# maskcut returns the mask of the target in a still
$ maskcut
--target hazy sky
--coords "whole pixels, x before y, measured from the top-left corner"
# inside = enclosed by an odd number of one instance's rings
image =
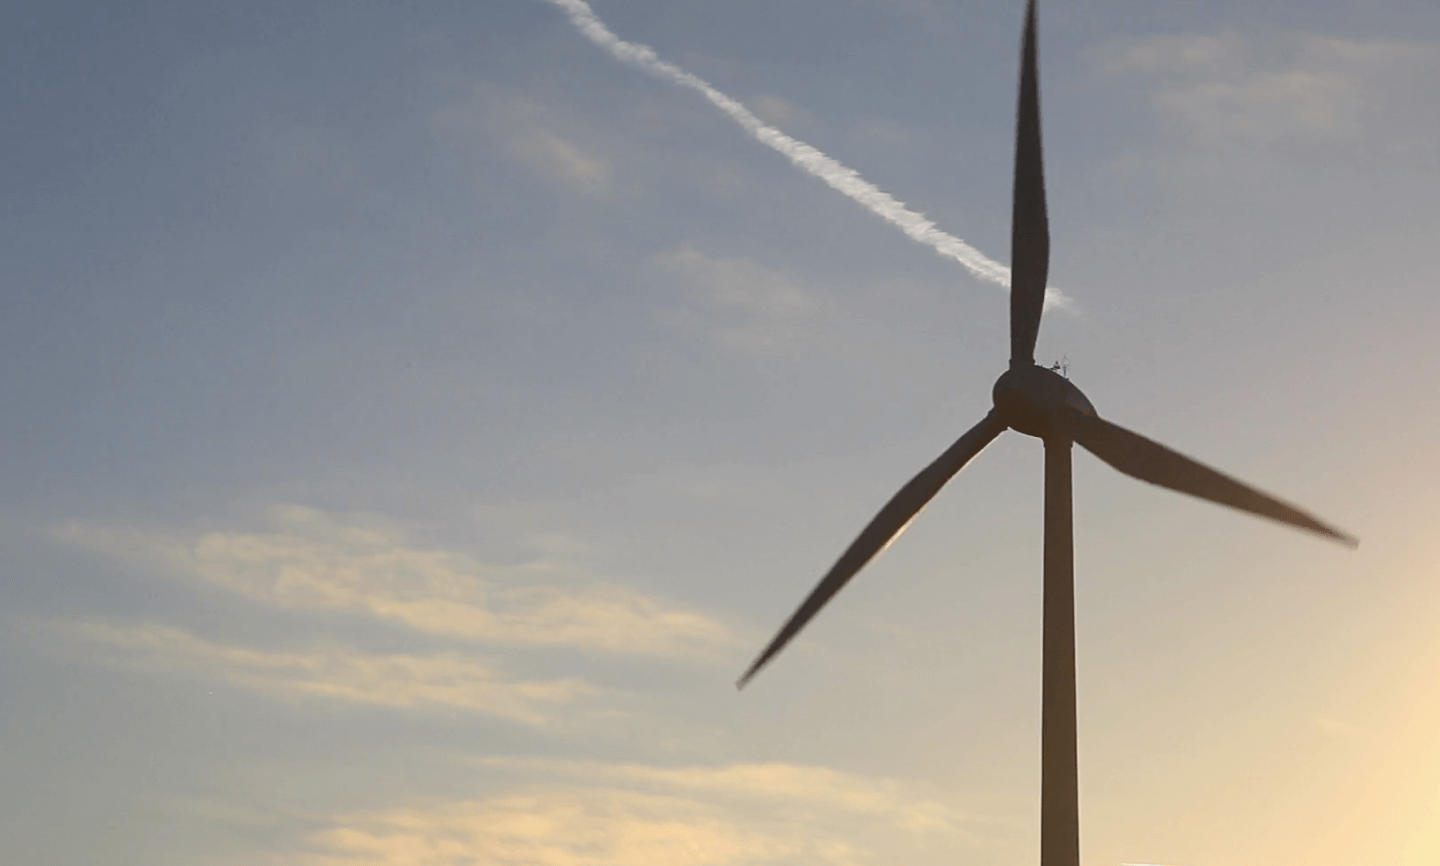
[[[28,866],[765,866],[1008,866],[1038,857],[1041,447],[1018,433],[1001,437],[745,691],[732,683],[879,505],[985,412],[1008,355],[1005,291],[931,251],[759,143],[703,97],[615,61],[544,0],[51,3],[5,4],[0,35],[0,861]],[[1036,359],[1062,359],[1103,415],[1309,508],[1363,540],[1358,552],[1124,478],[1082,452],[1075,459],[1082,845],[1086,862],[1215,866],[1431,866],[1440,860],[1440,390],[1440,11],[1431,0],[1044,2],[1040,54],[1054,281],[1074,302],[1045,316]],[[736,98],[762,121],[820,149],[994,260],[1007,263],[1020,0],[593,0],[608,27]]]

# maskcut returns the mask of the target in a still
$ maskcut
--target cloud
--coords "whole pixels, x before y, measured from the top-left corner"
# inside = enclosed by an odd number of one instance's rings
[[[603,194],[609,190],[612,172],[610,164],[599,157],[586,152],[580,145],[548,129],[536,127],[512,136],[508,143],[511,154],[528,165],[540,175],[558,183],[570,186],[591,194]]]
[[[596,197],[604,197],[615,191],[613,161],[598,151],[603,148],[593,142],[595,134],[572,117],[566,117],[540,103],[492,85],[480,85],[475,88],[473,98],[442,109],[433,116],[433,128],[440,134],[466,142],[475,140],[496,142],[509,158],[527,167],[532,173],[557,186]]]
[[[683,278],[693,289],[698,309],[675,318],[683,324],[698,323],[723,345],[742,352],[770,352],[805,338],[824,306],[821,296],[802,287],[785,274],[765,268],[752,260],[741,258],[711,258],[689,245],[652,258],[654,264]]]
[[[694,801],[617,791],[557,791],[539,795],[523,795],[402,809],[341,818],[337,826],[312,837],[313,852],[299,860],[308,866],[457,866],[478,863],[497,866],[712,866],[797,860],[798,846],[758,830],[740,827]]]
[[[486,768],[512,771],[527,781],[492,797],[449,801],[421,801],[394,808],[336,816],[308,839],[306,855],[286,855],[286,862],[315,866],[405,866],[485,863],[489,866],[734,866],[771,863],[858,866],[882,862],[868,852],[879,847],[891,852],[919,845],[922,837],[963,846],[968,840],[956,831],[963,818],[958,812],[914,794],[899,783],[846,774],[824,768],[779,764],[673,768],[608,763],[495,759],[482,762]]]
[[[1106,45],[1094,55],[1099,67],[1107,73],[1145,76],[1155,108],[1184,126],[1195,139],[1211,144],[1243,144],[1266,145],[1288,138],[1333,139],[1355,136],[1365,130],[1368,112],[1389,81],[1428,54],[1422,46],[1390,40],[1351,40],[1304,34],[1261,40],[1229,31],[1212,35],[1162,35]]]
[[[209,642],[179,629],[155,624],[120,625],[98,622],[54,624],[51,628],[72,639],[105,651],[93,657],[105,663],[136,670],[185,672],[214,677],[228,683],[277,695],[327,699],[400,708],[447,709],[479,713],[537,726],[552,722],[556,711],[598,694],[596,689],[577,680],[507,681],[484,661],[456,653],[430,655],[375,655],[332,644],[291,651],[269,651]]]
[[[909,238],[962,265],[977,278],[1010,289],[1010,268],[988,257],[959,238],[940,230],[935,223],[867,180],[856,171],[811,146],[764,122],[756,113],[701,78],[660,58],[652,47],[619,39],[584,0],[545,0],[564,10],[571,23],[583,36],[621,62],[630,64],[669,84],[697,92],[760,143],[783,155],[792,165],[818,179],[903,232]],[[1045,304],[1072,307],[1071,299],[1053,287],[1046,287]]]
[[[879,818],[905,830],[958,830],[961,817],[957,811],[933,801],[915,797],[900,781],[863,777],[823,767],[776,763],[739,764],[721,767],[698,766],[670,768],[631,764],[511,758],[488,758],[481,761],[484,766],[588,778],[648,788],[709,794],[736,803],[750,801],[767,802],[766,809],[827,809]]]
[[[345,611],[399,624],[433,635],[520,646],[559,646],[670,657],[707,657],[734,644],[734,635],[720,623],[701,614],[672,607],[628,589],[589,578],[563,558],[540,559],[506,567],[487,565],[464,553],[410,545],[395,529],[344,521],[311,508],[281,504],[267,510],[271,532],[217,531],[190,535],[77,522],[67,523],[54,530],[58,538],[114,558],[225,589],[262,604],[285,610]]]

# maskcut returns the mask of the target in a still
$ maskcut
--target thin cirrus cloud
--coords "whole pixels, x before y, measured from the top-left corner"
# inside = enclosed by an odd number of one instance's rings
[[[768,355],[791,347],[812,333],[826,306],[821,296],[803,287],[788,275],[766,268],[750,259],[711,257],[688,245],[652,257],[652,264],[689,282],[696,303],[693,307],[667,316],[679,326],[694,326],[706,331],[720,345],[739,353]]]
[[[1099,67],[1107,73],[1146,76],[1150,81],[1151,99],[1158,110],[1185,126],[1197,139],[1212,143],[1270,144],[1291,137],[1331,139],[1357,135],[1365,130],[1367,116],[1385,101],[1377,98],[1398,82],[1398,76],[1436,58],[1432,47],[1390,40],[1353,40],[1309,34],[1281,36],[1265,41],[1228,31],[1217,34],[1159,35],[1105,45],[1094,54]]]
[[[540,774],[589,780],[659,791],[684,791],[739,802],[765,803],[768,810],[807,809],[821,808],[854,815],[864,815],[910,831],[958,831],[963,817],[958,810],[918,795],[905,784],[894,780],[863,777],[825,767],[775,763],[738,764],[720,767],[702,766],[669,767],[590,761],[569,761],[527,758],[497,757],[478,759],[482,766],[511,770],[531,775]]]
[[[426,800],[362,813],[337,815],[285,857],[285,862],[314,866],[384,866],[413,863],[506,866],[736,866],[782,862],[799,866],[867,866],[889,861],[869,852],[916,850],[935,845],[963,849],[973,842],[960,828],[965,816],[900,783],[802,765],[768,764],[673,768],[594,761],[488,759],[481,762],[487,769],[512,772],[525,781],[490,796],[455,800]]]
[[[531,725],[546,725],[554,722],[557,713],[596,696],[599,690],[578,680],[526,681],[507,680],[485,661],[454,652],[433,655],[371,654],[330,643],[287,652],[213,643],[179,629],[159,624],[120,624],[101,622],[54,623],[49,627],[78,645],[104,651],[88,656],[125,669],[195,674],[280,697],[323,699],[404,709],[441,709],[482,714]]]
[[[471,98],[437,111],[432,118],[433,130],[444,138],[460,143],[478,138],[497,141],[511,158],[551,184],[601,198],[615,191],[613,162],[593,144],[594,132],[577,123],[574,117],[552,111],[543,104],[492,84],[477,84]]]
[[[510,149],[513,155],[528,164],[541,175],[594,195],[599,195],[609,191],[612,171],[608,162],[588,152],[578,144],[548,129],[537,128],[511,140]]]
[[[266,511],[273,528],[266,532],[218,531],[188,535],[78,522],[65,523],[54,531],[60,539],[130,564],[219,587],[265,605],[285,610],[349,612],[399,624],[436,636],[515,646],[558,646],[666,657],[710,658],[734,644],[734,636],[723,624],[702,614],[677,608],[613,583],[592,580],[563,558],[540,559],[513,566],[489,566],[464,553],[412,545],[398,531],[339,520],[316,509],[284,504]]]

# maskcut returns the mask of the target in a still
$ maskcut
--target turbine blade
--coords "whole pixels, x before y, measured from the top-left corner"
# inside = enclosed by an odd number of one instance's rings
[[[793,638],[808,622],[864,565],[893,541],[919,512],[958,471],[1007,427],[993,410],[984,419],[964,434],[939,457],[900,489],[864,529],[790,618],[758,658],[736,683],[740,689]]]
[[[1049,245],[1048,222],[1044,184],[1038,89],[1035,0],[1030,0],[1027,10],[1022,52],[1022,66],[1018,104],[1012,215],[1012,236],[1010,313],[1011,323],[1011,366],[1034,363],[1033,354],[1040,324],[1048,272]]]
[[[1074,440],[1115,469],[1144,481],[1274,520],[1330,538],[1353,548],[1358,545],[1358,540],[1299,509],[1193,460],[1160,444],[1098,417],[1072,411],[1067,419]]]

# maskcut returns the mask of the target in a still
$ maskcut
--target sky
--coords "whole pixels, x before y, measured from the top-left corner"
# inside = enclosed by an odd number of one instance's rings
[[[0,703],[0,862],[23,864],[386,866],[862,866],[1033,863],[1038,855],[1041,447],[1015,432],[997,440],[743,692],[733,682],[880,504],[984,414],[1008,355],[1007,294],[769,148],[703,95],[616,60],[548,0],[52,3],[0,8]],[[1042,322],[1036,360],[1061,361],[1102,415],[1312,510],[1362,540],[1356,551],[1122,477],[1083,451],[1074,457],[1081,829],[1084,862],[1229,866],[1434,866],[1440,852],[1440,453],[1434,371],[1440,364],[1440,8],[1422,0],[1041,1],[1040,64],[1055,303]],[[1021,4],[967,0],[591,0],[606,27],[734,100],[759,123],[811,146],[995,263],[1006,264]]]

